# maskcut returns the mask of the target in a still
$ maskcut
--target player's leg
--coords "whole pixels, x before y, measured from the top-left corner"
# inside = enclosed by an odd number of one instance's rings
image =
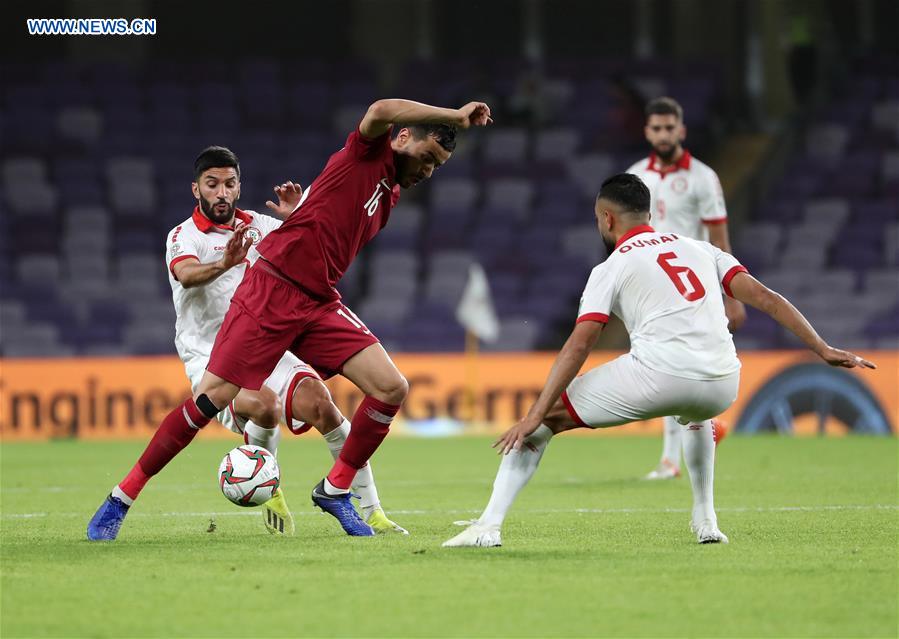
[[[343,374],[357,385],[365,394],[352,419],[350,428],[342,448],[329,473],[313,490],[313,503],[334,515],[349,535],[362,536],[374,533],[373,529],[358,516],[347,499],[351,485],[358,472],[364,468],[387,434],[391,423],[408,391],[408,384],[378,342],[367,347],[349,359],[343,367]]]
[[[646,475],[645,480],[673,479],[680,476],[680,464],[682,445],[682,426],[677,421],[675,417],[667,416],[663,418],[663,451],[659,462],[656,468]]]
[[[95,514],[88,526],[88,538],[92,540],[114,540],[129,507],[151,477],[155,475],[192,441],[198,431],[205,426],[236,397],[240,388],[259,389],[295,337],[288,319],[273,317],[276,309],[293,309],[297,296],[294,289],[274,279],[270,281],[251,270],[236,291],[217,336],[204,374],[193,396],[177,407],[166,416],[138,462]],[[268,314],[250,313],[246,308],[265,308]]]
[[[229,405],[221,421],[232,430],[242,434],[246,443],[265,448],[276,456],[281,435],[280,424],[283,411],[281,398],[269,385],[271,376],[258,391],[241,390],[237,396]],[[260,512],[266,530],[271,534],[291,536],[295,533],[295,522],[286,500],[283,487],[278,487],[273,493],[272,498],[265,502]]]
[[[347,360],[342,369],[342,374],[355,384],[365,395],[353,416],[350,431],[334,466],[325,480],[325,490],[331,494],[348,491],[356,473],[367,463],[388,433],[391,424],[408,392],[408,384],[380,344],[375,342]]]
[[[375,534],[372,528],[363,521],[350,502],[349,490],[358,471],[362,469],[386,436],[390,425],[408,391],[408,385],[376,338],[353,312],[338,301],[320,310],[320,314],[309,324],[290,350],[318,371],[327,374],[341,373],[362,390],[365,396],[352,418],[350,431],[336,461],[328,474],[313,490],[312,497],[313,503],[337,518],[347,535],[368,536]]]
[[[198,432],[212,420],[220,410],[220,406],[226,406],[238,393],[239,387],[211,373],[206,372],[194,396],[186,400],[165,417],[136,464],[122,482],[114,488],[113,494],[129,506],[137,498],[149,479],[158,473],[182,450],[191,442]]]
[[[460,534],[444,543],[447,547],[470,546],[497,546],[501,545],[500,528],[516,496],[534,474],[547,444],[553,434],[581,427],[607,427],[620,425],[642,418],[643,414],[632,407],[638,405],[643,396],[646,381],[639,378],[640,371],[635,365],[633,359],[626,355],[589,371],[573,380],[556,404],[547,415],[543,423],[526,441],[527,445],[503,457],[488,507],[477,521]]]
[[[187,399],[165,417],[143,453],[126,477],[115,487],[88,524],[87,536],[91,540],[114,540],[128,510],[149,480],[159,472],[182,450],[191,442],[198,432],[216,416],[220,406],[226,406],[238,393],[239,387],[213,374],[206,372],[194,397]]]
[[[276,456],[280,439],[280,426],[282,410],[281,400],[275,391],[264,384],[258,391],[251,391],[243,388],[228,406],[228,412],[233,416],[247,443],[265,448]]]
[[[679,418],[683,429],[684,458],[690,479],[693,495],[693,506],[690,526],[700,543],[728,542],[726,535],[719,530],[717,518],[714,507],[714,473],[716,444],[714,430],[714,420],[708,417],[722,413],[736,399],[739,382],[739,373],[725,379],[691,383],[698,388],[699,401],[695,402],[691,415]]]
[[[291,430],[296,433],[303,432],[312,426],[322,435],[334,460],[338,459],[351,429],[350,422],[345,418],[334,403],[330,392],[318,376],[313,373],[301,370],[296,375],[290,386],[292,390],[288,396],[292,410],[287,422],[292,423]],[[359,496],[363,519],[378,533],[394,532],[408,535],[408,531],[389,519],[383,511],[374,478],[371,463],[367,462],[363,467],[358,470],[351,486],[352,493]],[[305,424],[298,428],[295,424]]]
[[[698,541],[704,543],[728,542],[727,537],[718,528],[717,517],[714,508],[713,490],[714,478],[714,442],[712,420],[691,421],[682,427],[684,431],[684,457],[691,483],[694,499],[690,528],[697,535]]]
[[[463,547],[467,546],[496,547],[501,545],[501,528],[507,514],[521,490],[525,487],[535,473],[552,436],[561,432],[583,427],[572,418],[561,398],[550,411],[538,429],[527,438],[520,449],[511,451],[502,457],[487,506],[476,520],[469,522],[462,521],[457,523],[468,526],[464,531],[444,543],[444,547]]]

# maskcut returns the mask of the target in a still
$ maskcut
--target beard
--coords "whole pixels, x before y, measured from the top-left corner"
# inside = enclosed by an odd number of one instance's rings
[[[395,154],[395,166],[396,170],[395,175],[395,182],[405,189],[411,188],[414,184],[408,166],[408,160],[401,154]]]
[[[233,218],[235,210],[235,205],[220,199],[215,202],[211,202],[200,196],[200,207],[203,214],[214,223],[219,224],[229,224]],[[220,212],[215,207],[219,204],[227,204],[226,211]]]
[[[615,249],[616,242],[614,238],[608,237],[603,233],[601,234],[602,241],[606,249],[607,255],[611,255]]]
[[[653,150],[658,157],[665,162],[670,162],[678,150],[678,145],[674,144],[666,148],[664,147],[654,146]]]

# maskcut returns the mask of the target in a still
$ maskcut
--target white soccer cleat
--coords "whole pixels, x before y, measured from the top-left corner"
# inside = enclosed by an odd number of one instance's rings
[[[679,477],[681,473],[679,467],[667,458],[662,458],[657,467],[645,476],[645,480],[659,480],[674,479]]]
[[[452,523],[456,526],[467,527],[478,523],[478,519],[469,519],[467,520],[457,520]]]
[[[460,533],[442,544],[443,547],[497,547],[502,546],[500,530],[498,526],[488,526],[475,523],[470,526]]]
[[[720,531],[716,522],[708,519],[700,522],[691,522],[690,528],[697,536],[698,544],[720,543],[729,544],[728,538],[724,533]]]

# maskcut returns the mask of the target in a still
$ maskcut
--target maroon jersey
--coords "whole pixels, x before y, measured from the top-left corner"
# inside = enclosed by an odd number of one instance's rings
[[[365,138],[357,128],[348,138],[343,148],[331,156],[323,171],[307,189],[299,207],[279,228],[269,233],[257,248],[262,257],[312,295],[328,300],[339,299],[336,285],[360,250],[386,225],[392,207],[399,198],[399,186],[395,184],[395,170],[390,131],[374,139]]]

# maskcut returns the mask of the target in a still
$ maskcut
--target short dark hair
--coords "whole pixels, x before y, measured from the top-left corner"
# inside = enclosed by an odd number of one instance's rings
[[[409,129],[415,139],[420,140],[428,136],[434,137],[439,145],[445,150],[449,152],[453,152],[456,146],[456,134],[457,130],[455,126],[444,124],[408,124],[403,126]]]
[[[649,189],[638,176],[628,173],[613,175],[602,183],[597,199],[605,199],[622,207],[625,213],[640,215],[649,214],[651,198]]]
[[[230,149],[220,146],[209,146],[202,151],[197,157],[194,164],[195,181],[199,180],[202,174],[207,170],[211,168],[233,167],[236,171],[239,180],[240,174],[240,169],[238,157]]]
[[[679,103],[671,97],[663,96],[654,99],[648,102],[645,109],[645,114],[647,119],[652,115],[675,115],[679,121],[683,121],[683,109]]]

